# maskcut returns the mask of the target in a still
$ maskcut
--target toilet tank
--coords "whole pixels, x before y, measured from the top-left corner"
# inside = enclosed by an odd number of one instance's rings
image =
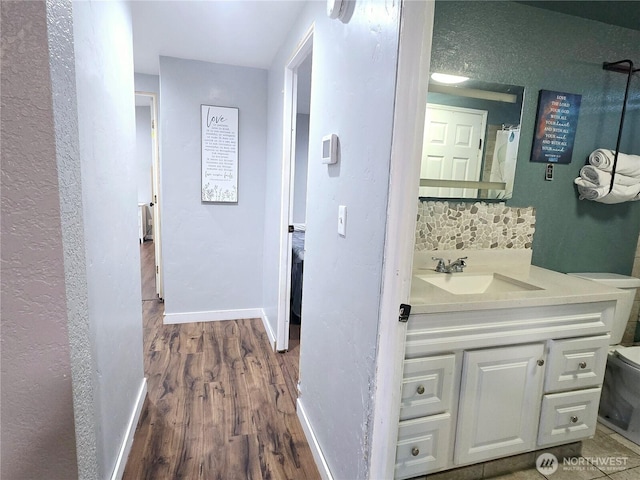
[[[621,342],[633,305],[637,289],[640,288],[640,279],[633,277],[612,273],[584,273],[569,273],[568,275],[579,277],[600,283],[605,285],[623,290],[625,293],[621,299],[617,303],[613,326],[611,334],[611,345],[617,345]]]

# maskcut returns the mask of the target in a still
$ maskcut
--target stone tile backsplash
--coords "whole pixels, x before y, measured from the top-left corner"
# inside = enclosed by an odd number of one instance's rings
[[[415,250],[498,249],[531,249],[535,227],[535,209],[531,207],[522,208],[516,207],[508,207],[503,203],[451,203],[444,201],[420,201],[418,208]]]

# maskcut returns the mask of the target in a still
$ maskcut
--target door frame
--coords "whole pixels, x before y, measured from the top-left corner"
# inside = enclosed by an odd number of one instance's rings
[[[313,46],[314,25],[311,25],[297,45],[285,67],[284,78],[283,136],[282,188],[281,190],[279,276],[279,282],[277,316],[276,351],[288,351],[289,338],[291,282],[292,246],[292,236],[288,229],[292,222],[293,188],[295,169],[296,116],[297,112],[297,69],[312,52]]]
[[[155,255],[155,266],[156,294],[160,300],[164,300],[164,295],[161,240],[161,211],[160,204],[161,200],[160,187],[159,143],[158,128],[158,122],[157,93],[144,91],[135,91],[135,95],[149,97],[151,102],[151,115],[152,123],[151,127],[152,143],[152,183],[153,213],[153,236]]]
[[[393,478],[396,452],[406,328],[407,324],[399,321],[399,307],[401,303],[409,303],[415,235],[422,147],[433,30],[435,0],[415,1],[402,0],[401,5],[400,30],[389,187],[385,241],[383,256],[384,260],[379,319],[373,410],[373,420],[369,458],[369,478]]]

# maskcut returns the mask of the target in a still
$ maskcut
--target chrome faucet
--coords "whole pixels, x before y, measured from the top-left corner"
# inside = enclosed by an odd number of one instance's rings
[[[453,262],[450,260],[448,260],[448,264],[445,264],[445,259],[437,257],[432,257],[433,260],[438,261],[438,263],[435,269],[436,272],[445,273],[456,273],[463,272],[463,270],[466,266],[465,260],[469,257],[462,257],[457,259]]]

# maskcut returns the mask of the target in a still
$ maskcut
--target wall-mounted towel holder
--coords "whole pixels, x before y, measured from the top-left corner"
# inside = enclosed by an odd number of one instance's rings
[[[622,110],[619,130],[617,140],[611,175],[611,181],[609,193],[613,190],[618,157],[621,141],[626,111],[631,80],[633,74],[640,71],[640,67],[634,69],[634,65],[632,61],[627,59],[615,62],[603,62],[603,69],[606,70],[625,74],[627,75],[627,79]]]

